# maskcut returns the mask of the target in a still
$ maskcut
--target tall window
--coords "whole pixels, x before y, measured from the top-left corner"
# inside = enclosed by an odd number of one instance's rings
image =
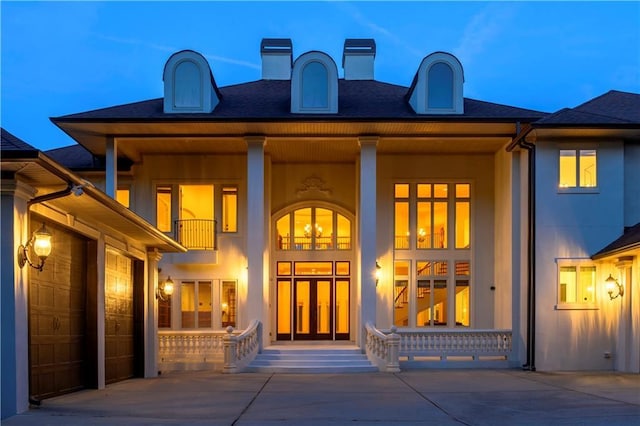
[[[584,150],[569,149],[571,150],[560,150],[559,155],[559,188],[593,188],[597,186],[597,151],[594,149]]]
[[[302,108],[327,108],[329,95],[328,92],[328,76],[326,67],[321,62],[313,61],[306,65],[302,72]]]
[[[449,109],[453,108],[453,71],[450,66],[443,62],[437,62],[430,67],[428,73],[428,97],[427,95],[428,108],[445,108]]]
[[[172,190],[171,186],[158,186],[156,192],[156,224],[157,228],[164,232],[172,232]]]
[[[237,232],[237,210],[238,196],[236,187],[223,187],[222,192],[222,232]]]
[[[229,326],[236,327],[237,305],[237,283],[233,280],[224,280],[221,284],[221,323],[222,327],[227,327]]]
[[[351,221],[343,215],[333,210],[317,207],[305,207],[286,214],[276,221],[276,248],[280,250],[351,250]]]
[[[588,264],[569,264],[559,265],[558,290],[558,305],[589,305],[595,303],[596,275],[596,266]]]

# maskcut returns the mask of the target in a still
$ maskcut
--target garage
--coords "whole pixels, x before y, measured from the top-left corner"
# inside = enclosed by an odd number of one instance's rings
[[[89,241],[80,236],[55,224],[47,222],[46,227],[52,235],[56,248],[49,257],[44,268],[41,272],[34,269],[30,271],[29,297],[30,377],[30,399],[38,400],[78,390],[88,386],[87,377],[95,376],[87,356],[87,262],[92,256],[88,255]],[[31,221],[31,231],[39,229],[43,221],[34,216]]]

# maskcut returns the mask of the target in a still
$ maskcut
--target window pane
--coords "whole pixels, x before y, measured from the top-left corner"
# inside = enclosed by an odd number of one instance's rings
[[[434,202],[434,225],[433,229],[434,233],[434,248],[447,248],[447,202]]]
[[[294,262],[294,275],[333,275],[333,263],[329,261],[330,262]]]
[[[316,296],[316,332],[319,333],[327,334],[331,332],[331,295],[332,291],[331,281],[323,280],[317,281],[315,290]]]
[[[431,219],[432,211],[431,213],[432,203],[429,201],[417,203],[417,248],[422,249],[432,248],[432,228]]]
[[[597,187],[596,150],[580,150],[580,187]]]
[[[335,312],[336,324],[335,329],[336,333],[349,333],[349,280],[336,280],[336,301]]]
[[[470,185],[468,184],[456,184],[456,198],[469,198],[470,196]]]
[[[328,108],[328,74],[324,65],[319,62],[314,61],[306,65],[302,72],[302,108]]]
[[[171,186],[158,186],[156,192],[156,225],[162,232],[171,232],[172,228],[171,219]]]
[[[179,221],[177,229],[177,237],[178,241],[189,249],[204,250],[212,250],[215,246],[214,213],[214,189],[213,185],[179,185]]]
[[[470,244],[470,209],[469,202],[456,202],[456,234],[455,239],[456,243],[455,248],[469,248]]]
[[[310,331],[309,316],[310,300],[310,281],[296,281],[295,286],[296,288],[295,293],[296,325],[296,332],[302,334],[308,334]]]
[[[432,302],[432,296],[431,279],[425,279],[423,280],[418,280],[417,283],[415,303],[416,303],[416,325],[419,327],[430,325],[432,309],[431,310]]]
[[[595,266],[581,266],[580,269],[580,280],[578,288],[579,295],[579,301],[582,303],[595,303]]]
[[[450,66],[443,62],[439,62],[431,66],[428,72],[428,108],[453,108],[453,72]]]
[[[130,207],[130,191],[127,187],[122,189],[117,189],[116,194],[116,200],[121,204],[128,208]]]
[[[316,233],[315,246],[316,250],[325,250],[333,248],[333,211],[322,208],[315,208],[315,221]]]
[[[290,237],[290,215],[288,214],[281,218],[276,222],[277,244],[278,249],[285,250],[291,250]]]
[[[418,198],[431,198],[431,184],[418,184],[417,187],[417,194]]]
[[[559,187],[562,188],[576,187],[576,166],[576,150],[560,150],[559,175]]]
[[[448,196],[448,184],[434,184],[434,197],[437,198],[447,198]]]
[[[409,261],[394,261],[394,325],[404,327],[408,326],[409,312],[409,299],[408,295],[409,289],[409,283],[408,279],[409,273]]]
[[[183,282],[180,287],[181,287],[181,304],[182,324],[182,328],[195,328],[195,283],[191,282]]]
[[[310,250],[311,248],[312,227],[311,222],[311,208],[305,208],[294,211],[294,250]]]
[[[395,184],[395,198],[408,198],[409,196],[409,184]]]
[[[209,282],[199,282],[198,285],[198,328],[211,328],[212,324],[212,284]]]
[[[172,297],[168,296],[164,299],[158,299],[158,328],[171,328],[171,307]]]
[[[469,320],[469,280],[462,280],[458,279],[456,281],[456,285],[455,292],[456,290],[455,301],[455,308],[456,326],[464,326],[468,327],[470,325]]]
[[[291,262],[278,262],[277,265],[277,275],[281,275],[286,276],[291,275]]]
[[[443,279],[434,280],[433,312],[433,319],[434,325],[439,326],[447,326],[447,310],[448,306],[447,299],[447,281]]]
[[[222,327],[227,327],[229,326],[236,327],[237,298],[236,296],[237,288],[236,281],[222,281],[221,293],[221,321]]]
[[[279,280],[277,288],[277,304],[278,302],[277,310],[278,314],[277,323],[277,334],[289,334],[291,331],[291,282],[287,280]]]
[[[222,232],[237,232],[237,188],[233,187],[225,187],[222,191]]]
[[[404,201],[395,201],[395,249],[409,249],[409,203]]]
[[[561,303],[575,303],[577,299],[577,293],[576,288],[577,280],[576,273],[577,275],[576,267],[572,266],[565,267],[561,267],[559,281],[560,279],[560,292],[559,299]]]
[[[337,214],[337,240],[336,244],[338,249],[351,250],[351,223],[349,219],[340,214]]]
[[[343,262],[336,262],[336,275],[340,275],[342,276],[349,275],[350,273],[350,262],[346,261],[341,261]]]

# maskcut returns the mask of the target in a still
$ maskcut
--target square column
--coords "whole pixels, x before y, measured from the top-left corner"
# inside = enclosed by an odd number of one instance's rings
[[[245,137],[248,149],[247,156],[247,256],[248,270],[245,308],[241,312],[240,327],[247,327],[252,319],[263,321],[263,297],[264,275],[265,225],[264,200],[264,190],[265,180],[264,155],[265,137],[259,136]]]
[[[158,333],[158,302],[156,297],[158,285],[158,264],[163,255],[156,250],[147,252],[147,260],[146,283],[145,296],[146,302],[144,307],[145,313],[145,323],[144,334],[145,354],[144,377],[156,377],[158,374],[158,354],[159,350]]]
[[[365,345],[363,329],[368,321],[375,325],[376,315],[376,259],[377,255],[376,248],[377,242],[376,233],[377,221],[376,217],[377,201],[377,178],[376,161],[378,137],[360,137],[358,141],[360,146],[359,195],[358,217],[359,261],[359,280],[360,320],[358,332],[358,340],[361,347]]]

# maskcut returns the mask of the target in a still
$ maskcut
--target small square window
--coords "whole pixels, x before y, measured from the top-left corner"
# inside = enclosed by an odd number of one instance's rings
[[[582,189],[597,188],[597,151],[594,149],[563,149],[559,151],[559,176],[558,185],[560,189],[574,189],[578,188]]]
[[[565,262],[559,265],[558,276],[558,302],[557,309],[589,309],[595,307],[596,299],[596,267],[589,263],[575,262],[577,263]]]

